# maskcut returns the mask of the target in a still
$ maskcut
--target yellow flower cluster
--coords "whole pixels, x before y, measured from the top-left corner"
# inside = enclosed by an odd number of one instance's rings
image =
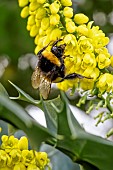
[[[81,88],[85,90],[93,89],[95,84],[101,93],[103,93],[103,89],[109,91],[113,82],[113,78],[110,83],[108,82],[111,77],[111,74],[107,74],[107,78],[102,72],[102,70],[107,68],[111,65],[112,66],[113,60],[110,59],[110,55],[106,47],[109,41],[109,38],[105,36],[102,30],[100,30],[98,26],[92,26],[93,20],[89,22],[89,18],[85,15],[81,13],[74,15],[73,9],[71,6],[73,1],[69,0],[53,0],[55,1],[47,0],[19,0],[19,6],[22,7],[21,17],[25,18],[28,17],[27,26],[27,30],[30,31],[30,36],[35,38],[34,42],[36,43],[35,53],[37,54],[39,50],[50,42],[63,37],[63,42],[61,42],[66,44],[65,52],[64,56],[70,56],[65,58],[66,74],[73,73],[77,73],[92,79],[86,79],[86,78],[79,80],[66,80],[58,84],[59,89],[66,90],[70,88],[77,87],[79,82]],[[104,80],[107,81],[102,85],[105,87],[101,88],[102,84],[100,83]]]
[[[28,139],[24,136],[20,138],[20,140],[18,139],[13,136],[9,136],[3,135],[1,139],[2,141],[2,143],[0,147],[0,170],[44,170],[47,165],[48,165],[49,161],[47,154],[48,153],[43,152],[39,152],[32,150],[28,150]]]

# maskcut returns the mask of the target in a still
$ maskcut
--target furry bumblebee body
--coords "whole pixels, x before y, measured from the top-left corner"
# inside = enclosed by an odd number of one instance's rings
[[[59,39],[52,44],[51,51],[47,51],[46,48],[47,48],[49,44],[40,50],[37,55],[38,55],[39,61],[37,67],[36,66],[35,70],[32,75],[32,84],[33,88],[37,89],[39,88],[40,93],[44,99],[47,99],[50,92],[51,87],[51,83],[54,82],[56,83],[61,82],[66,79],[83,78],[84,78],[84,76],[74,73],[67,75],[65,75],[64,55],[65,46],[67,46],[64,44],[57,46],[57,43],[60,41],[62,41],[62,39]]]

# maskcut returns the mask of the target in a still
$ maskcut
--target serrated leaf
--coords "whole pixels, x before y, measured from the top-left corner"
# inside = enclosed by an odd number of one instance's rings
[[[47,101],[44,101],[42,98],[42,106],[46,119],[47,126],[50,132],[54,134],[57,134],[57,113],[61,111],[59,110],[62,110],[62,104],[63,104],[60,98],[61,97],[57,97],[57,98]]]
[[[8,96],[8,94],[6,90],[2,84],[0,82],[0,94],[5,95],[3,96]]]
[[[47,129],[42,126],[29,116],[25,110],[19,105],[13,101],[12,101],[6,97],[2,95],[0,95],[0,106],[2,109],[0,111],[0,119],[4,120],[14,125],[18,128],[23,130],[27,135],[30,140],[33,147],[37,149],[38,147],[39,149],[40,144],[45,141],[53,137],[47,130]]]
[[[19,95],[18,97],[9,97],[12,99],[17,99],[29,102],[30,103],[37,105],[40,105],[40,100],[34,100],[30,95],[26,93],[21,89],[10,81],[8,82],[18,91]]]
[[[62,138],[58,138],[57,144],[57,148],[59,149],[69,156],[73,161],[78,163],[84,166],[85,170],[94,170],[92,169],[99,170],[111,170],[113,166],[113,160],[112,162],[113,152],[113,143],[100,137],[88,133],[83,129],[81,128],[76,119],[72,114],[69,107],[68,102],[64,94],[61,91],[61,95],[64,102],[64,108],[62,112],[63,113],[58,114],[59,125],[58,130],[60,137],[62,134]],[[64,121],[62,124],[63,119],[64,117]],[[69,127],[69,131],[68,129]]]

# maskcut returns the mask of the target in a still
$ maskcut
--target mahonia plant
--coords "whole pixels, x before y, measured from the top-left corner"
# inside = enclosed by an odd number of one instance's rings
[[[46,152],[38,152],[34,150],[28,150],[28,139],[24,136],[23,136],[19,139],[15,138],[12,134],[12,136],[3,135],[1,139],[2,143],[0,147],[0,170],[43,170],[46,168],[44,167],[49,167],[49,161],[50,163],[48,156]]]
[[[66,44],[65,53],[65,57],[64,61],[66,68],[66,74],[75,73],[81,74],[86,77],[90,77],[90,79],[85,78],[80,80],[76,79],[70,80],[66,80],[62,82],[57,84],[58,88],[65,91],[69,89],[74,89],[79,87],[81,89],[88,92],[88,94],[95,95],[95,94],[102,100],[99,106],[103,106],[103,101],[106,106],[106,99],[101,96],[106,92],[108,93],[113,92],[113,76],[108,68],[113,66],[113,56],[111,56],[106,47],[109,42],[109,38],[105,36],[105,33],[97,26],[93,26],[93,21],[89,21],[88,17],[82,13],[74,14],[72,6],[72,0],[19,0],[19,6],[22,7],[21,13],[21,17],[24,18],[28,17],[27,24],[27,29],[30,33],[30,37],[34,37],[34,43],[36,44],[35,53],[36,54],[45,46],[50,42],[60,38],[64,40],[61,42]],[[86,98],[79,101],[78,106],[85,102]],[[91,104],[88,112],[93,109],[93,105]],[[113,110],[109,107],[108,107],[111,113]]]

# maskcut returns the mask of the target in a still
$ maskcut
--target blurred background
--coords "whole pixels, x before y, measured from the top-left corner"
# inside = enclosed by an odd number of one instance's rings
[[[38,91],[34,90],[31,85],[31,77],[34,67],[37,63],[37,59],[33,52],[35,47],[33,38],[29,37],[29,33],[26,29],[26,19],[22,19],[20,16],[21,7],[20,9],[18,5],[18,0],[0,0],[0,57],[0,81],[6,89],[10,97],[11,96],[17,96],[18,94],[16,90],[12,87],[8,81],[9,80],[18,86],[34,98],[37,99],[39,98]],[[110,44],[109,42],[108,49],[112,56],[113,54],[113,0],[73,0],[73,7],[75,13],[81,12],[87,15],[90,20],[95,20],[94,24],[99,26],[105,33],[110,39]],[[76,112],[74,106],[77,102],[79,98],[78,96],[75,96],[69,99],[72,105],[71,108],[74,112],[77,119],[84,128],[89,132],[105,137],[106,131],[110,129],[113,125],[112,121],[106,121],[104,125],[100,124],[97,129],[95,126],[96,122],[93,118],[95,111],[89,116],[82,112],[82,115],[78,108],[76,108]],[[35,106],[29,105],[25,102],[17,101],[26,108],[27,111],[31,114],[33,113],[34,118],[37,118],[37,112],[40,113],[40,111]],[[42,112],[40,117],[38,117],[38,121],[42,123],[45,127],[46,125],[45,118]],[[50,98],[56,97],[59,92],[57,89],[51,90]],[[65,169],[69,170],[71,165],[73,170],[75,169],[75,165],[69,163]],[[3,129],[8,129],[7,128],[7,124],[3,125]],[[59,161],[58,156],[52,161]],[[7,131],[3,130],[2,134],[3,133],[7,133]],[[57,151],[54,152],[59,155]],[[57,91],[53,93],[54,90]],[[0,125],[2,125],[1,120]],[[69,158],[64,158],[67,159]]]

